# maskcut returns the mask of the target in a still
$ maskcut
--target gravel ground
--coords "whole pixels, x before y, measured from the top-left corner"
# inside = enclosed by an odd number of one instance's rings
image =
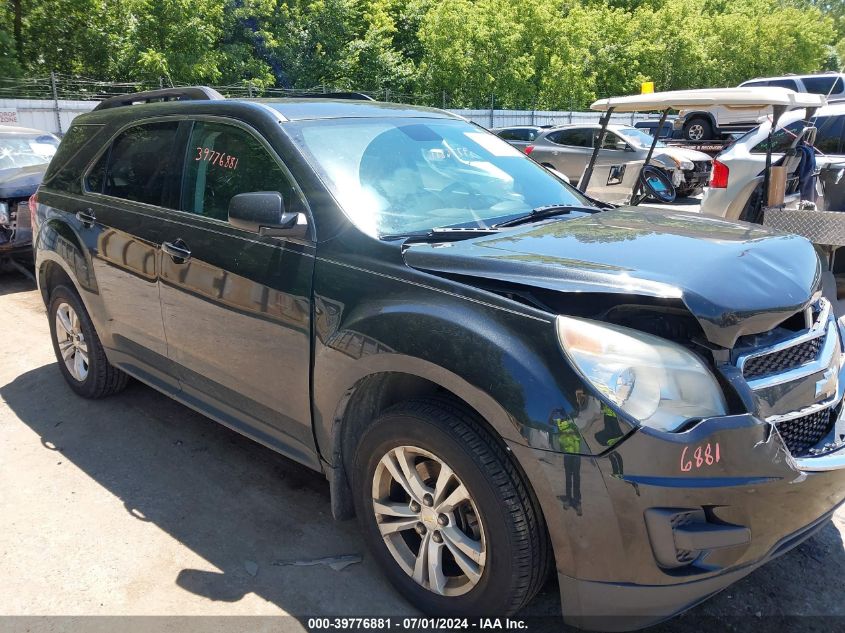
[[[328,486],[323,477],[258,445],[136,382],[120,395],[97,403],[77,398],[65,385],[53,357],[44,309],[34,285],[16,274],[0,275],[0,319],[5,343],[0,349],[0,612],[4,616],[277,616],[270,619],[85,619],[85,630],[133,630],[189,630],[201,623],[203,631],[303,630],[307,616],[415,615],[415,611],[392,590],[366,553],[355,522],[333,522],[330,512]],[[663,626],[659,631],[740,630],[783,630],[782,616],[841,616],[793,619],[787,630],[845,630],[842,584],[845,573],[845,511],[840,510],[817,536],[693,610]],[[0,630],[31,631],[79,630],[69,618],[27,619],[0,617]],[[523,616],[555,614],[559,608],[556,585],[552,579]],[[341,556],[361,557],[361,561],[339,571],[324,563],[300,567],[289,563]]]

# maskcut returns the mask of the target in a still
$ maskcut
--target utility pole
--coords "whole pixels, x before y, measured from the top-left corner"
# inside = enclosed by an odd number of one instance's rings
[[[57,86],[57,77],[55,72],[51,70],[50,79],[53,98],[57,132],[60,137],[63,134],[61,122]]]
[[[22,25],[22,0],[12,0],[13,18],[13,34],[14,34],[17,59],[20,64],[24,64]]]

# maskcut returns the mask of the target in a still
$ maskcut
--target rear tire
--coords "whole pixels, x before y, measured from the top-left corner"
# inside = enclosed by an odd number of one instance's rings
[[[427,399],[404,403],[386,410],[363,434],[353,459],[353,481],[356,509],[368,547],[392,583],[404,597],[426,614],[453,617],[512,614],[531,600],[547,577],[551,556],[544,522],[523,479],[504,449],[471,414],[447,400]]]
[[[124,389],[128,380],[127,374],[110,364],[89,316],[76,292],[65,286],[58,286],[51,291],[48,312],[52,342],[60,370],[70,387],[80,396],[91,399],[103,398],[118,393]]]
[[[696,141],[711,140],[713,137],[713,128],[710,122],[706,118],[696,117],[686,122],[683,127],[683,138],[690,141]]]

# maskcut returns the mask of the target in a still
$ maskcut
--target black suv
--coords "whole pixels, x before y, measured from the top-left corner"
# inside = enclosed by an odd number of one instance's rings
[[[672,615],[707,597],[810,536],[845,498],[842,349],[839,326],[820,290],[820,262],[810,242],[764,229],[685,213],[640,209],[602,209],[499,138],[449,113],[394,104],[323,99],[227,100],[204,88],[137,94],[104,102],[74,122],[50,167],[36,199],[36,267],[60,368],[74,392],[93,399],[117,393],[131,376],[327,476],[335,517],[357,516],[373,555],[400,592],[426,613],[441,615],[514,613],[530,600],[555,565],[566,619],[587,628],[633,628]]]

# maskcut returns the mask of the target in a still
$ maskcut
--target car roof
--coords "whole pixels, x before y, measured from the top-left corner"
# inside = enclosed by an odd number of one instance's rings
[[[216,111],[232,113],[233,108],[242,108],[272,110],[281,121],[293,121],[314,119],[362,118],[430,118],[466,120],[458,115],[439,109],[365,100],[316,98],[303,98],[231,99],[186,99],[124,104],[95,110],[80,116],[80,122],[94,123],[116,119],[131,120],[152,115],[157,116],[175,114],[184,115],[212,113]]]
[[[313,119],[352,118],[420,118],[438,118],[464,120],[459,116],[441,109],[373,101],[363,101],[344,99],[295,98],[254,99],[254,102],[263,104],[277,111],[290,121]],[[227,100],[228,104],[239,100]]]
[[[764,77],[757,77],[744,81],[740,86],[752,81],[762,81],[770,80],[791,79],[818,78],[830,77],[834,78],[841,77],[845,77],[845,73],[835,72],[826,72],[822,73],[796,74]]]
[[[544,134],[555,131],[570,129],[580,129],[584,128],[595,129],[600,129],[601,125],[600,123],[595,123],[589,122],[587,123],[573,123],[561,125],[550,129],[544,130]],[[632,128],[631,124],[610,123],[607,127],[608,130],[615,131]]]

